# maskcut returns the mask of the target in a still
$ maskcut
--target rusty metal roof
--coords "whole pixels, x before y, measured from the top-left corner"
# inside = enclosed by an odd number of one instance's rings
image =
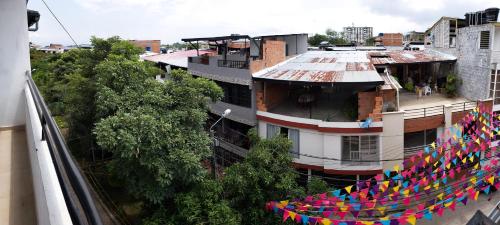
[[[267,79],[289,81],[316,82],[345,82],[349,83],[358,82],[376,82],[382,84],[385,82],[376,71],[375,66],[379,65],[396,64],[403,64],[456,61],[456,57],[435,51],[430,50],[420,51],[409,51],[397,50],[395,51],[310,51],[297,56],[279,64],[254,73],[253,77],[257,79]]]
[[[368,54],[371,61],[374,65],[397,64],[405,64],[422,63],[437,62],[456,61],[456,57],[446,54],[435,51],[429,50],[423,51],[395,51],[373,52],[369,52]]]
[[[331,83],[336,82],[343,83],[357,83],[364,82],[373,83],[373,82],[382,84],[384,82],[375,69],[375,68],[368,58],[366,52],[360,51],[342,51],[338,52],[332,51],[309,51],[270,68],[254,73],[252,77],[259,79],[267,79],[287,81],[317,82],[322,83]]]

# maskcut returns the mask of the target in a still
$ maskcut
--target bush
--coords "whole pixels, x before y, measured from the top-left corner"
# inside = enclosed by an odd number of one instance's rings
[[[462,84],[462,80],[455,75],[454,73],[451,73],[447,75],[445,87],[445,92],[447,96],[451,98],[456,96],[457,95],[459,86]]]

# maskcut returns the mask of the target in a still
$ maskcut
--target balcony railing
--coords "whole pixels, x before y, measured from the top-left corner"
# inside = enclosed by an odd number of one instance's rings
[[[76,163],[73,159],[61,133],[54,120],[38,89],[30,76],[27,76],[27,83],[25,91],[27,107],[27,131],[30,148],[30,155],[35,155],[32,157],[32,168],[34,181],[35,196],[37,200],[37,215],[39,223],[44,224],[62,225],[67,224],[90,225],[102,225],[101,217],[98,212],[91,194],[86,182]]]
[[[224,67],[240,69],[248,69],[249,67],[249,63],[246,61],[228,60],[218,60],[218,66],[220,67]]]
[[[470,102],[456,103],[452,104],[452,112],[457,112],[466,111],[474,109],[477,105],[477,102],[473,101],[468,101]]]
[[[411,119],[427,117],[440,115],[444,115],[444,105],[440,106],[428,107],[424,108],[414,109],[405,110],[404,117],[404,119]]]

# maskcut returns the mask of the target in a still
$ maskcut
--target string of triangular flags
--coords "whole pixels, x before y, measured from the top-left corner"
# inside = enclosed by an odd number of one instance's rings
[[[417,219],[425,218],[432,219],[432,215],[436,213],[441,216],[445,209],[455,210],[457,203],[467,204],[468,199],[478,200],[479,192],[490,193],[493,188],[497,190],[500,186],[498,178],[500,174],[500,167],[498,163],[499,154],[495,154],[495,148],[491,148],[491,143],[499,133],[499,117],[483,106],[479,106],[466,114],[462,120],[450,128],[445,130],[437,140],[414,155],[404,160],[401,169],[399,164],[394,166],[393,170],[387,170],[371,179],[340,189],[303,198],[283,201],[272,201],[266,204],[267,209],[281,215],[284,221],[289,219],[302,224],[346,225],[371,224],[415,224]]]

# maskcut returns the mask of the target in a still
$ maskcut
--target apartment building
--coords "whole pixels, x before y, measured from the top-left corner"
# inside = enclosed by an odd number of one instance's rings
[[[293,34],[253,37],[246,35],[182,39],[187,42],[208,41],[215,54],[190,57],[188,61],[188,71],[195,76],[212,79],[226,91],[223,100],[212,105],[210,109],[215,119],[228,107],[233,111],[223,123],[215,129],[222,149],[239,157],[244,157],[248,149],[245,133],[254,126],[262,138],[269,138],[279,134],[287,136],[294,143],[291,151],[295,166],[302,174],[363,179],[391,168],[413,152],[437,139],[445,129],[460,118],[461,113],[474,107],[475,103],[463,98],[449,99],[437,92],[421,98],[417,93],[403,90],[401,86],[411,80],[415,85],[442,86],[446,75],[455,63],[457,57],[434,51],[358,51],[354,50],[334,51],[307,51],[307,34]],[[393,159],[382,163],[379,159]]]
[[[454,68],[454,72],[464,81],[460,87],[460,94],[472,100],[486,99],[490,98],[494,99],[494,111],[500,110],[500,91],[498,91],[497,78],[500,60],[500,25],[497,21],[498,13],[498,8],[491,8],[486,10],[472,13],[467,13],[464,18],[457,18],[443,17],[439,20],[430,28],[426,32],[426,45],[433,50],[453,55],[457,57],[457,62]]]
[[[360,45],[364,44],[366,40],[373,37],[373,28],[371,27],[357,27],[352,26],[348,27],[344,27],[343,30],[344,38],[353,43]]]
[[[249,143],[246,135],[249,129],[257,125],[256,115],[255,90],[251,74],[284,61],[289,58],[307,52],[307,34],[288,34],[286,35],[276,35],[251,37],[247,35],[236,35],[200,38],[187,38],[181,40],[195,45],[203,40],[209,44],[209,48],[215,52],[214,54],[198,54],[197,56],[188,58],[188,72],[195,76],[203,77],[214,80],[224,91],[224,98],[210,107],[213,119],[223,113],[225,109],[231,108],[232,112],[223,122],[222,126],[216,127],[216,135],[220,137],[220,146],[234,153],[236,157],[244,157],[248,151]]]

